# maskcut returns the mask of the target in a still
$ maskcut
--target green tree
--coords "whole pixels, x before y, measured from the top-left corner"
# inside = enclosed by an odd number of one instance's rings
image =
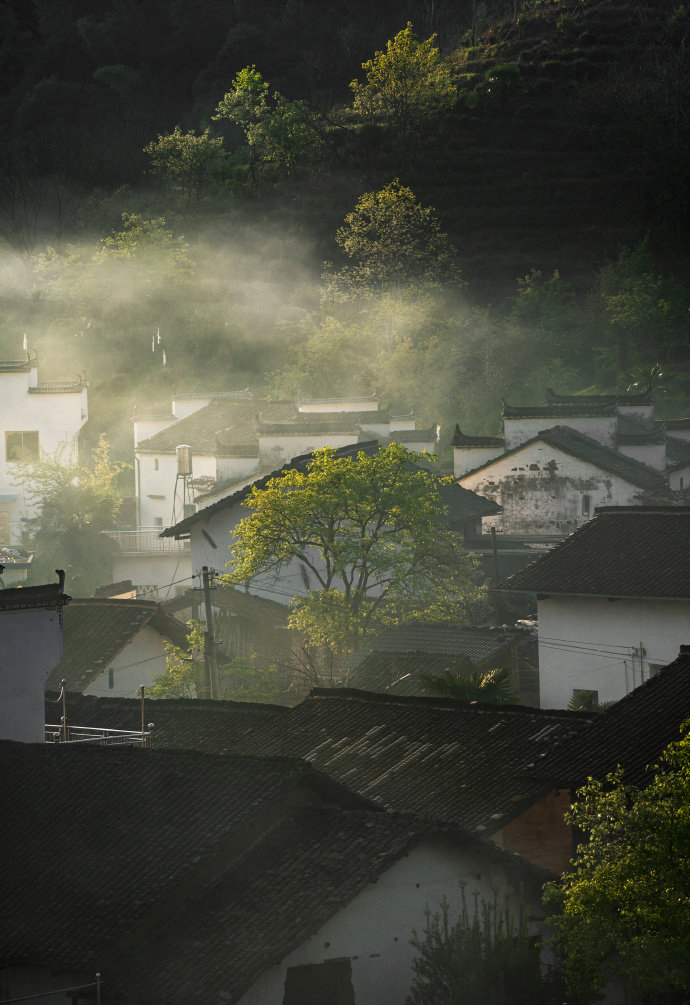
[[[348,260],[347,264],[337,273],[328,265],[325,276],[335,290],[353,297],[369,296],[401,298],[409,291],[415,300],[421,292],[448,282],[459,282],[460,276],[451,242],[443,231],[433,209],[420,205],[411,189],[395,179],[381,190],[363,194],[336,233],[336,240]]]
[[[183,648],[172,643],[165,643],[163,647],[166,659],[166,671],[155,677],[151,695],[156,698],[200,698],[205,692],[204,633],[198,620],[192,619],[188,622],[187,647]],[[277,702],[283,700],[287,689],[286,674],[275,666],[262,666],[256,654],[246,657],[237,657],[218,666],[220,697],[224,700],[264,702]]]
[[[184,134],[178,124],[171,134],[159,134],[157,140],[150,143],[144,148],[144,152],[149,156],[152,172],[168,182],[173,190],[179,194],[183,210],[187,212],[198,206],[201,196],[217,173],[223,158],[223,139],[211,137],[209,127],[197,136],[193,129]]]
[[[373,58],[362,64],[367,82],[352,81],[349,86],[353,92],[355,109],[365,116],[396,125],[403,134],[407,134],[415,122],[439,109],[452,107],[457,98],[457,91],[448,68],[435,45],[436,35],[423,42],[417,41],[412,24],[408,22],[407,26],[388,42],[385,51],[377,51]]]
[[[430,620],[464,620],[482,592],[475,585],[475,563],[444,520],[445,510],[439,492],[443,479],[415,465],[420,456],[394,443],[371,454],[360,451],[356,456],[338,457],[330,447],[315,452],[305,472],[293,468],[270,480],[264,489],[254,488],[244,504],[253,512],[236,526],[228,583],[247,584],[260,575],[270,574],[277,580],[290,564],[298,564],[312,585],[303,596],[293,598],[290,625],[302,632],[309,644],[339,653],[357,648],[363,638],[389,625],[420,618]]]
[[[567,820],[586,837],[578,847],[573,871],[545,889],[547,900],[560,906],[560,912],[551,918],[571,992],[591,1000],[613,976],[622,977],[648,1001],[687,1002],[690,994],[690,772],[690,736],[686,722],[682,738],[664,751],[650,784],[643,788],[625,783],[620,769],[603,782],[592,780],[580,789]]]
[[[427,692],[434,695],[453,698],[468,702],[476,701],[493,704],[511,704],[516,700],[512,692],[510,672],[503,668],[496,668],[485,672],[476,672],[466,675],[459,674],[449,670],[439,675],[420,675],[420,681]]]
[[[25,520],[26,546],[36,552],[31,568],[30,583],[43,582],[53,577],[55,567],[65,569],[67,591],[80,596],[91,596],[97,586],[111,581],[112,558],[117,546],[104,532],[115,529],[121,500],[117,482],[119,474],[128,465],[111,462],[108,442],[102,434],[88,465],[73,462],[62,450],[37,460],[18,463],[14,478],[15,484],[22,484],[26,500],[36,508],[36,516]]]
[[[475,894],[473,906],[468,906],[463,885],[461,907],[456,921],[452,921],[448,902],[444,898],[437,913],[427,910],[424,930],[413,933],[412,944],[418,954],[411,965],[414,973],[411,990],[404,1005],[553,1005],[561,1005],[558,976],[542,972],[539,947],[529,933],[529,913],[521,902],[515,912],[506,896],[500,903],[497,896],[489,902]]]
[[[232,122],[243,131],[249,152],[249,164],[252,181],[256,180],[256,163],[272,164],[291,173],[299,162],[319,145],[320,139],[314,125],[314,116],[305,101],[291,101],[275,90],[271,96],[269,85],[253,64],[239,71],[232,82],[232,87],[218,104],[213,118],[217,121],[226,120]]]

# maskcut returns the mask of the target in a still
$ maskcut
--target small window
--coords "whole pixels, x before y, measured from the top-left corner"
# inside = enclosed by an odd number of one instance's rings
[[[591,496],[588,494],[583,494],[582,499],[582,516],[589,516],[591,512]]]
[[[586,689],[573,689],[572,696],[568,706],[569,710],[582,711],[591,711],[596,710],[599,706],[599,697],[598,690]]]
[[[39,457],[39,435],[37,431],[9,431],[5,433],[6,441],[6,461],[16,461],[37,460]]]
[[[154,527],[162,527],[163,525],[163,519],[160,517],[154,517],[153,522]]]
[[[154,470],[157,471],[159,470],[159,460],[158,458],[154,458]]]
[[[108,685],[109,689],[114,689],[114,670],[112,666],[108,670]]]
[[[684,480],[683,476],[680,476],[679,482],[679,486],[680,490],[683,490],[684,488]]]

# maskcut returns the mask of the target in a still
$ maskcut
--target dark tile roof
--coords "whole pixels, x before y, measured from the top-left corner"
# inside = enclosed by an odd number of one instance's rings
[[[397,695],[424,695],[429,693],[419,678],[424,675],[438,676],[448,671],[464,676],[477,670],[477,666],[466,657],[437,653],[406,651],[404,652],[369,652],[356,666],[348,676],[347,681],[350,687],[373,692],[390,692]]]
[[[195,748],[304,759],[330,777],[380,805],[479,833],[496,831],[547,790],[538,780],[520,774],[542,751],[549,756],[562,741],[585,728],[592,716],[564,711],[546,711],[518,706],[469,705],[448,699],[376,694],[346,689],[314,690],[309,698],[291,708],[223,702],[177,701],[162,700],[146,702],[146,718],[154,723],[154,746],[191,746]],[[135,728],[140,714],[135,700],[90,699],[69,695],[69,721],[114,728]]]
[[[88,386],[85,380],[80,377],[70,381],[61,381],[41,382],[34,386],[28,388],[28,394],[49,394],[72,393],[78,393]]]
[[[638,487],[648,490],[664,488],[666,483],[662,474],[643,464],[599,443],[590,437],[566,426],[555,426],[541,431],[535,436],[514,448],[467,473],[469,475],[486,469],[508,457],[513,456],[537,442],[542,442],[569,455],[591,464],[606,472],[613,474]]]
[[[0,611],[32,609],[65,609],[70,602],[72,598],[64,594],[64,572],[59,572],[60,579],[58,583],[26,587],[9,588],[0,590]]]
[[[299,397],[298,404],[309,405],[339,404],[344,403],[357,403],[365,401],[377,402],[381,399],[375,393],[368,395],[341,397],[336,397],[316,398],[312,399]]]
[[[479,664],[491,659],[497,653],[504,650],[508,646],[523,639],[525,633],[519,629],[503,627],[474,627],[457,625],[413,623],[393,627],[371,641],[370,649],[377,652],[398,652],[413,651],[466,657],[472,663]]]
[[[667,436],[666,441],[666,448],[667,468],[672,471],[685,467],[690,464],[690,442],[675,437]]]
[[[0,881],[3,909],[0,919],[0,965],[37,964],[71,969],[88,966],[108,972],[108,959],[121,958],[110,974],[123,970],[137,947],[137,925],[147,927],[150,959],[170,948],[170,935],[162,937],[167,925],[179,926],[181,904],[194,914],[193,892],[202,902],[205,915],[218,910],[217,885],[238,883],[242,892],[223,906],[236,921],[228,924],[227,936],[238,937],[254,892],[255,921],[260,910],[264,926],[276,940],[300,939],[290,901],[278,887],[273,902],[284,899],[280,921],[261,910],[259,873],[263,867],[290,884],[286,858],[277,866],[253,851],[252,844],[292,807],[307,801],[333,803],[354,811],[368,804],[301,762],[270,758],[208,756],[199,752],[11,743],[3,740],[0,744],[0,789],[3,805],[13,809],[3,820],[3,854],[13,869],[3,868]],[[347,877],[346,861],[333,862],[332,894],[348,898],[365,882],[362,859],[368,854],[371,873],[376,871],[375,857],[360,818],[359,841],[368,843],[361,858],[355,853],[353,877]],[[387,835],[379,834],[378,851],[393,855],[402,848],[401,825],[390,822]],[[306,861],[299,848],[289,846],[297,864],[291,882],[304,879]],[[188,987],[158,996],[158,1000],[184,1001]],[[203,964],[186,975],[203,985]],[[196,1002],[217,1001],[198,992],[189,996]],[[262,938],[257,938],[256,953],[266,952]],[[354,822],[348,835],[357,844]],[[367,820],[383,817],[372,810]],[[414,826],[407,822],[407,842]],[[182,950],[178,937],[173,955]],[[329,856],[326,844],[320,860]]]
[[[470,436],[463,434],[458,423],[456,423],[453,437],[451,441],[451,446],[456,447],[485,447],[504,446],[504,437],[478,436]]]
[[[667,430],[671,431],[675,430],[678,431],[690,429],[690,418],[682,418],[678,419],[666,420],[666,424]]]
[[[506,590],[552,594],[570,594],[629,597],[690,599],[690,568],[687,557],[690,552],[690,507],[651,508],[645,507],[614,508],[597,510],[594,518],[546,554],[507,580],[501,588]]]
[[[655,399],[654,389],[650,386],[641,392],[586,395],[587,394],[564,395],[558,394],[548,387],[546,394],[547,402],[555,404],[600,404],[604,405],[613,404],[631,405],[642,404],[653,404]]]
[[[618,414],[616,430],[616,443],[622,445],[659,445],[664,443],[666,438],[665,423],[659,420],[647,420],[641,419],[636,416],[625,416]]]
[[[539,406],[513,406],[503,402],[502,413],[502,418],[537,418],[560,419],[583,417],[615,417],[616,413],[615,403],[607,404],[590,403],[584,400],[582,403],[571,403],[565,404],[557,403]]]
[[[652,777],[647,769],[655,764],[666,746],[680,738],[680,727],[690,716],[690,647],[682,646],[679,658],[596,717],[587,731],[584,742],[572,741],[564,743],[555,752],[547,765],[536,763],[532,771],[559,784],[581,785],[591,776],[602,779],[619,765],[625,769],[625,779],[633,784],[643,784]]]
[[[186,626],[164,611],[158,603],[141,600],[104,598],[73,599],[63,616],[63,659],[52,672],[46,685],[48,690],[58,690],[62,679],[67,680],[67,690],[80,692],[96,677],[105,670],[117,655],[145,626],[149,625],[158,631],[164,639],[183,646],[186,642]]]
[[[173,452],[179,444],[190,444],[195,454],[215,454],[222,449],[218,441],[229,443],[243,443],[256,440],[258,403],[252,399],[222,397],[215,399],[205,406],[150,437],[139,442],[136,449],[148,452]]]
[[[240,750],[257,736],[270,735],[279,730],[289,709],[285,706],[251,702],[216,701],[201,699],[151,699],[147,696],[144,706],[145,724],[153,723],[153,744],[156,749],[191,749],[213,754],[222,754],[232,750]],[[89,696],[74,692],[67,695],[67,714],[69,723],[108,729],[139,730],[141,721],[141,703],[139,699]],[[55,714],[57,691],[50,691],[46,698],[46,717],[49,722]]]

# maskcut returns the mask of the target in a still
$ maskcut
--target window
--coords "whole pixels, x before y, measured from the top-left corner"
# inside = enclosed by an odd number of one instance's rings
[[[591,512],[591,496],[588,494],[583,494],[582,499],[582,516],[589,516]]]
[[[159,470],[159,460],[158,458],[154,458],[154,470],[157,471]]]
[[[108,685],[109,689],[114,689],[114,670],[112,666],[108,670]]]
[[[6,441],[6,461],[12,461],[38,460],[39,456],[39,436],[38,431],[9,431],[5,433]]]
[[[332,960],[319,964],[296,966],[287,969],[283,1005],[322,1005],[326,1002],[330,1005],[354,1005],[355,1000],[351,977],[351,962],[348,958],[341,960]]]
[[[153,523],[154,527],[162,527],[163,525],[163,519],[160,517],[154,517],[153,519]]]
[[[573,689],[571,701],[568,706],[569,710],[584,711],[593,711],[599,707],[599,697],[598,690],[586,689]]]

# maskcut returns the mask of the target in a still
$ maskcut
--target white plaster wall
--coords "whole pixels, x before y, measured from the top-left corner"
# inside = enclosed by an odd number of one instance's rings
[[[474,890],[487,899],[506,887],[506,877],[498,866],[489,867],[476,852],[463,852],[442,841],[429,841],[414,849],[409,856],[395,863],[376,883],[369,886],[316,932],[310,939],[284,959],[281,964],[267,971],[239,1001],[238,1005],[282,1005],[286,971],[289,967],[347,957],[351,960],[352,976],[356,1005],[402,1005],[409,991],[412,978],[411,963],[417,953],[409,943],[413,929],[423,930],[425,908],[437,911],[444,896],[450,904],[453,921],[457,915],[460,903],[460,881],[464,880],[469,901]]]
[[[638,461],[660,472],[664,472],[666,468],[666,448],[664,443],[659,444],[641,445],[619,445],[616,450],[621,454]]]
[[[0,611],[0,636],[2,643],[0,662],[0,738],[24,742],[43,743],[45,722],[44,691],[48,676],[62,658],[62,633],[61,614],[56,610],[37,609],[39,610]]]
[[[10,513],[10,539],[12,544],[21,544],[21,519],[32,516],[35,508],[25,500],[23,486],[13,484],[12,480],[17,470],[16,462],[7,462],[4,432],[10,431],[38,431],[40,452],[47,455],[63,449],[66,463],[77,457],[79,431],[88,417],[86,389],[73,393],[28,394],[28,387],[36,385],[36,369],[29,373],[0,373],[0,394],[2,398],[2,413],[3,419],[0,448],[0,495],[4,496],[3,507]]]
[[[259,449],[261,456],[268,456],[275,458],[276,466],[301,455],[309,453],[327,446],[337,448],[357,442],[357,437],[355,433],[304,433],[289,435],[259,435]]]
[[[218,457],[216,461],[217,469],[217,476],[219,480],[242,479],[251,475],[256,472],[259,466],[258,450],[256,457]]]
[[[485,447],[478,446],[474,447],[453,447],[454,463],[454,473],[455,477],[459,477],[476,468],[481,466],[499,456],[504,452],[503,446]]]
[[[141,527],[154,527],[157,518],[162,520],[162,527],[167,527],[171,525],[177,480],[177,457],[175,453],[158,453],[138,452],[136,460],[138,504],[138,522]],[[206,476],[216,480],[216,458],[211,455],[192,455],[193,478]],[[179,488],[179,495],[176,501],[176,521],[183,520],[181,488],[181,482]],[[158,460],[158,470],[155,470],[155,460]]]
[[[135,697],[137,690],[142,684],[146,687],[152,686],[155,676],[166,670],[163,646],[167,640],[153,627],[146,625],[117,655],[110,665],[84,690],[85,694],[108,697],[118,696]],[[111,667],[113,671],[113,688],[109,684]],[[135,722],[131,728],[139,728]]]
[[[176,419],[182,419],[207,406],[213,399],[207,395],[201,395],[198,397],[194,397],[181,399],[175,398],[172,399],[172,412]]]
[[[537,435],[541,431],[559,425],[563,425],[576,430],[604,445],[613,447],[614,443],[617,421],[615,417],[550,417],[516,418],[504,417],[503,421],[506,451],[516,447]]]
[[[647,420],[654,419],[654,404],[622,404],[618,403],[617,410],[620,415],[627,417],[631,416]]]
[[[390,432],[410,430],[416,430],[416,420],[414,416],[407,417],[391,418],[389,425]]]
[[[152,586],[157,587],[157,596],[151,596],[150,599],[157,599],[162,602],[175,597],[177,591],[192,588],[192,563],[190,549],[166,552],[133,554],[116,554],[113,563],[113,583],[129,579],[135,587]]]
[[[172,413],[169,418],[162,419],[135,419],[133,424],[134,428],[134,444],[135,448],[141,442],[170,427],[176,420]]]
[[[640,600],[556,596],[538,600],[540,701],[543,708],[565,708],[575,689],[598,690],[600,701],[617,700],[650,677],[649,664],[665,665],[677,658],[680,644],[690,644],[690,600]],[[640,658],[632,653],[641,646],[645,651],[640,668]]]
[[[237,505],[228,510],[222,510],[211,516],[205,521],[199,521],[191,527],[191,561],[193,572],[198,573],[204,565],[222,574],[226,573],[235,526],[245,517],[250,515],[251,511]],[[287,605],[292,596],[305,594],[306,589],[300,563],[296,559],[284,567],[279,576],[268,574],[255,577],[248,592]],[[214,542],[216,547],[209,541],[208,537]],[[313,588],[318,584],[312,582]],[[208,536],[203,535],[204,529]]]
[[[572,457],[538,440],[510,456],[498,459],[488,468],[458,479],[460,485],[496,502],[503,507],[503,513],[485,519],[485,527],[494,526],[502,533],[518,535],[538,535],[569,534],[590,519],[596,506],[631,505],[637,502],[642,490],[585,462]],[[583,498],[589,496],[589,514],[583,512]]]

